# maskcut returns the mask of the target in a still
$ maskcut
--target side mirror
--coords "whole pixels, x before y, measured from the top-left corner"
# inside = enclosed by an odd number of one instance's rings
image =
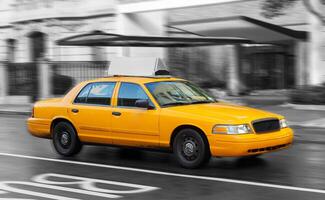
[[[150,105],[149,104],[149,100],[145,99],[146,100],[141,99],[140,100],[136,100],[135,105],[137,107],[149,109],[153,109],[154,107]]]

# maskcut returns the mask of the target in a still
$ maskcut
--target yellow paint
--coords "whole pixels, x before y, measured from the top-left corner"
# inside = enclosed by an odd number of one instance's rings
[[[284,128],[274,132],[261,134],[254,133],[238,135],[216,134],[212,134],[213,127],[217,124],[248,124],[251,126],[252,121],[265,118],[272,118],[283,119],[283,116],[265,111],[223,102],[165,107],[162,109],[144,85],[146,83],[160,81],[181,81],[181,79],[173,78],[126,77],[109,77],[80,83],[76,86],[64,98],[44,100],[34,104],[34,117],[28,118],[28,130],[34,135],[40,137],[47,138],[51,138],[51,123],[56,119],[64,119],[69,121],[75,128],[81,141],[90,143],[107,144],[140,147],[169,148],[172,135],[176,128],[182,126],[191,126],[201,130],[206,135],[212,156],[244,156],[258,153],[248,153],[249,149],[263,148],[285,144],[291,144],[293,139],[293,131],[289,128]],[[112,105],[105,106],[78,104],[73,104],[74,99],[85,85],[91,82],[106,82],[117,82],[112,99]],[[126,82],[137,83],[143,88],[155,106],[154,110],[148,110],[141,108],[137,108],[117,107],[117,98],[120,82]],[[114,116],[111,112],[121,112],[122,116]],[[79,109],[78,113],[71,112],[72,109]],[[269,150],[258,152],[263,154]]]

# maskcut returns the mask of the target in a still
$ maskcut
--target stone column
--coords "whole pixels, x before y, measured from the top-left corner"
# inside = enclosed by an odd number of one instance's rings
[[[8,85],[9,87],[8,79],[7,66],[7,62],[1,61],[0,62],[0,103],[6,103],[6,98],[8,95]]]
[[[308,65],[307,54],[308,42],[302,41],[296,41],[295,48],[295,82],[296,86],[300,86],[307,85],[308,83],[308,68],[307,70]]]
[[[325,82],[325,68],[323,64],[321,55],[322,51],[322,45],[323,45],[325,41],[325,37],[323,31],[322,33],[323,26],[321,21],[314,15],[308,12],[310,25],[310,48],[308,49],[310,58],[309,59],[309,84],[314,85],[318,85],[324,82]],[[310,1],[311,5],[320,13],[323,13],[322,6],[320,2],[320,0],[313,0],[315,1]]]
[[[228,63],[227,78],[227,89],[229,94],[234,96],[238,96],[240,91],[240,79],[239,75],[240,59],[240,45],[232,45],[227,47],[228,51],[227,56]]]
[[[50,62],[46,59],[42,58],[37,61],[37,66],[39,74],[39,98],[42,99],[50,98],[52,89],[51,82],[51,75]]]

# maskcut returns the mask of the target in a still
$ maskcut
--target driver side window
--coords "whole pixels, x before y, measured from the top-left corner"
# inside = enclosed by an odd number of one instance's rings
[[[149,100],[149,104],[153,106],[147,95],[140,85],[132,83],[121,83],[121,84],[118,95],[118,101],[117,105],[121,107],[136,107],[134,103],[138,100]]]

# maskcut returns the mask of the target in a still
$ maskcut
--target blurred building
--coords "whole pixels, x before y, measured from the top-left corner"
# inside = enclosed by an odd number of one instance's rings
[[[102,52],[97,49],[87,48],[61,47],[55,46],[55,41],[60,38],[82,33],[89,31],[102,30],[102,31],[111,32],[116,30],[115,2],[110,0],[98,0],[90,2],[89,0],[44,0],[40,1],[36,0],[4,0],[0,2],[1,14],[0,24],[1,50],[0,58],[15,62],[24,62],[35,61],[42,56],[52,60],[76,61],[105,60],[107,55],[115,51]]]
[[[2,0],[0,4],[0,62],[2,62],[2,76],[6,76],[0,85],[1,96],[27,96],[32,92],[35,99],[41,96],[42,90],[39,86],[43,86],[39,77],[45,69],[38,66],[47,65],[51,73],[56,75],[56,81],[50,83],[50,92],[44,92],[48,95],[61,93],[59,87],[65,87],[81,80],[101,76],[105,73],[106,61],[115,56],[157,56],[166,58],[174,74],[187,78],[207,87],[218,87],[226,89],[235,95],[247,90],[281,89],[292,88],[299,85],[314,84],[313,80],[317,75],[318,83],[324,81],[325,72],[323,68],[325,56],[321,55],[322,60],[317,68],[310,68],[309,43],[307,36],[309,28],[309,18],[302,3],[298,3],[286,11],[287,14],[273,19],[267,19],[261,16],[261,0],[208,0],[204,1],[186,0],[44,0]],[[62,38],[92,31],[100,31],[130,35],[144,35],[203,36],[242,37],[250,39],[257,43],[234,46],[212,46],[208,47],[165,49],[161,48],[95,47],[65,47],[56,45],[55,41]],[[68,84],[60,85],[63,81]],[[54,91],[58,84],[59,88]]]

